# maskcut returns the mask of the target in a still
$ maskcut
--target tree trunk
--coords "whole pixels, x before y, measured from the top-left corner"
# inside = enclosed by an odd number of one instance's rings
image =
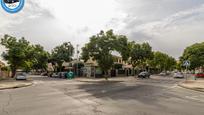
[[[108,71],[105,71],[105,80],[108,81]]]
[[[16,74],[16,69],[14,69],[16,68],[12,69],[12,76],[10,77],[14,78]]]
[[[135,76],[135,70],[136,69],[132,68],[132,75]]]
[[[135,67],[137,66],[133,65],[132,68],[133,66],[132,70],[133,72],[132,73],[134,77],[135,75]]]

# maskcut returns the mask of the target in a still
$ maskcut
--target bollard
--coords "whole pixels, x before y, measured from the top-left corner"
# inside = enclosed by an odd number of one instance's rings
[[[197,78],[198,77],[194,76],[194,80],[197,80]]]

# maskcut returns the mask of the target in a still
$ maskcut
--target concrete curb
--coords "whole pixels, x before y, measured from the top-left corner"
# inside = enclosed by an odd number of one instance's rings
[[[182,85],[182,83],[180,83],[177,85],[183,88],[192,90],[202,92],[204,92],[204,88],[203,90],[196,88],[194,88]]]
[[[113,83],[120,82],[125,82],[122,80],[74,80],[78,82],[91,83],[103,83],[108,82],[106,83],[111,83],[115,82]]]
[[[0,90],[11,89],[21,88],[26,87],[33,85],[33,82],[25,84],[15,85],[10,87],[0,88]]]

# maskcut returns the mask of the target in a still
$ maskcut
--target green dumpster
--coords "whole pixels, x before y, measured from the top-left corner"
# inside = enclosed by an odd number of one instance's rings
[[[70,72],[68,72],[66,76],[67,76],[68,79],[73,79],[74,78],[74,74],[71,70]]]

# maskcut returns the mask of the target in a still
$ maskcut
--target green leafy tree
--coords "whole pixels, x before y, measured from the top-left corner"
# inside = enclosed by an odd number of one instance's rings
[[[176,68],[177,67],[177,63],[175,59],[176,58],[174,58],[170,56],[168,56],[165,63],[166,63],[165,71],[166,70],[172,70]]]
[[[113,63],[113,57],[111,53],[114,51],[118,51],[121,55],[124,60],[127,60],[129,57],[128,48],[128,44],[127,37],[122,35],[115,35],[113,32],[113,30],[110,30],[106,32],[102,31],[98,34],[91,37],[89,43],[86,44],[85,47],[82,48],[82,58],[85,62],[92,57],[94,61],[95,60],[96,60],[100,67],[106,74],[105,76],[107,80],[107,78],[108,70],[112,67]]]
[[[204,67],[204,42],[200,43],[197,43],[193,45],[188,47],[185,49],[183,54],[181,58],[180,56],[180,61],[183,62],[186,60],[189,60],[191,64],[190,67],[190,69],[194,69],[198,67]]]
[[[52,52],[51,57],[54,62],[56,62],[60,71],[62,70],[62,63],[65,62],[63,61],[68,62],[72,60],[72,57],[74,53],[74,49],[73,45],[69,42],[66,42],[61,45],[56,47],[52,50]]]
[[[32,64],[32,69],[35,69],[36,71],[40,70],[44,70],[44,72],[47,68],[48,58],[49,60],[50,55],[47,51],[46,52],[42,46],[38,44],[38,45],[31,46],[33,47],[31,52],[33,56],[34,57],[30,59],[33,59],[31,60]]]
[[[29,42],[23,38],[22,38],[18,40],[14,37],[7,35],[6,35],[2,38],[1,39],[1,45],[6,46],[4,47],[8,50],[2,54],[3,57],[6,61],[7,59],[8,64],[10,64],[10,66],[12,73],[12,77],[14,77],[17,69],[25,67],[25,65],[28,65],[27,61],[28,63],[30,60],[31,55],[28,55],[32,48],[33,47],[31,47]]]
[[[137,66],[142,68],[143,70],[147,65],[147,60],[152,58],[152,48],[148,43],[138,44],[134,42],[130,42],[129,46],[130,48],[130,55],[131,59],[130,63],[132,64],[133,68],[135,68]]]
[[[116,37],[114,45],[114,49],[120,53],[122,57],[123,60],[126,61],[129,59],[130,53],[128,38],[126,36],[122,35],[116,35]]]
[[[176,63],[176,69],[180,71],[182,70],[182,63],[180,61]]]
[[[108,73],[108,70],[112,67],[113,63],[113,58],[111,54],[111,53],[113,49],[114,42],[113,41],[115,40],[115,36],[113,35],[112,31],[107,31],[105,34],[102,30],[99,34],[95,35],[90,38],[90,42],[87,44],[82,49],[82,59],[84,59],[86,61],[91,57],[98,62],[98,64],[103,71],[107,74]],[[107,75],[106,74],[106,79],[107,77]]]
[[[25,40],[25,38],[22,38],[18,40],[14,37],[9,35],[5,35],[1,40],[1,44],[8,50],[2,54],[3,58],[8,61],[8,63],[10,66],[12,72],[12,76],[13,78],[15,74],[17,69],[22,69],[27,72],[33,69],[37,70],[40,69],[46,69],[48,60],[49,53],[45,51],[43,47],[39,45],[31,45],[29,41]]]
[[[161,71],[174,70],[172,69],[176,68],[176,60],[172,57],[164,53],[157,51],[158,52],[154,52],[154,56],[150,63],[150,65],[154,68],[156,68],[160,70]]]
[[[82,49],[81,57],[86,63],[90,58],[89,53],[90,55],[89,50],[88,44],[86,44],[84,48],[83,46]]]

